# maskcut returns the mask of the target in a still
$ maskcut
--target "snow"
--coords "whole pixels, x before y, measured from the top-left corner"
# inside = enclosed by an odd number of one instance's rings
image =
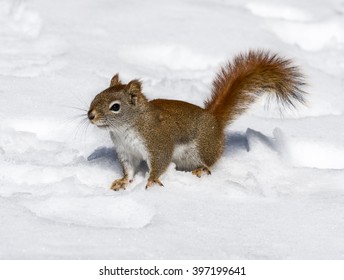
[[[343,92],[344,74],[344,6],[341,0],[289,1],[216,0],[136,1],[85,0],[81,1],[0,0],[0,225],[0,259],[342,259],[344,255],[344,100]],[[145,94],[151,99],[160,98],[178,99],[201,105],[210,92],[211,82],[220,64],[240,52],[252,48],[268,49],[294,59],[302,68],[307,77],[308,107],[299,107],[298,111],[287,111],[281,116],[279,108],[272,103],[267,111],[264,98],[227,129],[227,140],[224,155],[212,169],[212,175],[198,178],[189,173],[177,171],[172,163],[161,179],[165,187],[156,186],[145,191],[148,174],[140,172],[125,191],[114,192],[109,189],[112,181],[121,176],[121,170],[109,136],[103,131],[91,126],[85,118],[85,111],[96,94],[107,87],[113,74],[119,72],[124,82],[138,77],[143,80]]]

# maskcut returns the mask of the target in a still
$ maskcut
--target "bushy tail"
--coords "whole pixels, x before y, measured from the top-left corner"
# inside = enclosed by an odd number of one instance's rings
[[[297,67],[293,65],[291,60],[282,58],[276,55],[266,51],[250,51],[247,53],[238,55],[234,58],[233,62],[229,62],[221,68],[214,81],[213,80],[212,94],[209,100],[205,101],[205,109],[214,114],[223,126],[230,123],[246,110],[261,94],[266,92],[270,95],[276,97],[276,100],[283,105],[295,107],[296,102],[305,103],[305,92],[300,88],[305,84],[303,76]]]

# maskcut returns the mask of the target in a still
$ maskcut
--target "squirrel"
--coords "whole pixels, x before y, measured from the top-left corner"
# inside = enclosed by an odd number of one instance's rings
[[[199,177],[204,174],[211,174],[210,169],[220,157],[224,149],[225,141],[225,127],[230,124],[264,93],[276,98],[280,104],[295,107],[296,103],[305,103],[306,92],[302,88],[305,84],[304,77],[297,66],[293,65],[293,61],[281,57],[268,51],[259,50],[251,51],[239,54],[230,62],[221,67],[213,82],[211,97],[204,102],[204,108],[182,101],[177,100],[157,99],[149,101],[142,92],[142,82],[136,79],[132,80],[127,84],[123,84],[117,73],[112,79],[108,88],[96,95],[89,108],[88,115],[90,122],[98,127],[107,129],[115,146],[116,151],[123,170],[123,177],[114,181],[110,189],[116,190],[125,189],[132,180],[138,167],[142,161],[146,161],[149,169],[149,176],[146,189],[154,184],[163,185],[159,178],[165,171],[171,162],[175,162],[177,170],[191,171],[195,175]]]

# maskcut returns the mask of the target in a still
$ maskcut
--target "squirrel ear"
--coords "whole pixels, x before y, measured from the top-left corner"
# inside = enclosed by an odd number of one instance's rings
[[[111,80],[110,85],[110,87],[114,86],[118,84],[121,84],[121,81],[119,77],[119,76],[118,72],[117,74],[115,74]]]
[[[127,84],[125,89],[126,91],[129,95],[131,104],[136,105],[138,96],[141,92],[141,89],[142,85],[141,81],[137,80],[132,80]]]

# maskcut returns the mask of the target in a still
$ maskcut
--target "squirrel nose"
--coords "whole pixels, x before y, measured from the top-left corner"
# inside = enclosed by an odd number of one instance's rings
[[[91,119],[91,121],[95,118],[96,114],[95,114],[94,110],[90,110],[88,113],[88,117],[90,121]]]

